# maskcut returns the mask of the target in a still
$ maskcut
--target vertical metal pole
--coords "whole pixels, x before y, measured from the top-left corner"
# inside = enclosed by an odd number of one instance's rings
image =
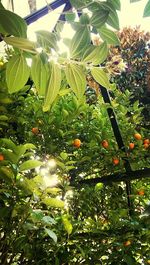
[[[112,127],[119,149],[123,150],[126,153],[125,147],[121,134],[118,124],[116,116],[113,110],[113,109],[108,107],[107,110],[108,114]],[[131,185],[130,181],[126,181],[126,187],[127,197],[129,212],[130,217],[132,214],[132,208],[133,210],[132,204],[130,199],[131,191]],[[101,93],[103,98],[104,102],[107,103],[111,104],[111,102],[110,98],[109,93],[105,87],[100,86]],[[132,170],[131,166],[128,160],[124,160],[124,165],[126,172],[130,174],[130,173]]]

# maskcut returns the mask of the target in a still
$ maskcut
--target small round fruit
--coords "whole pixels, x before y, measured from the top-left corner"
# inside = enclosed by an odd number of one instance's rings
[[[138,193],[138,195],[143,196],[145,194],[144,190],[139,190]]]
[[[150,260],[147,260],[147,264],[150,264]]]
[[[103,148],[107,149],[109,146],[109,144],[107,140],[103,140],[102,143]]]
[[[123,243],[125,247],[130,246],[131,245],[131,241],[129,240],[128,240]]]
[[[0,155],[0,161],[3,161],[4,159],[4,157],[1,153]]]
[[[146,144],[150,144],[150,140],[148,139],[144,139],[143,143]]]
[[[80,139],[76,139],[73,141],[73,145],[78,148],[81,146],[81,142]]]
[[[135,133],[134,136],[135,139],[139,140],[143,139],[142,138],[141,134],[137,133]]]
[[[149,146],[149,144],[148,143],[144,143],[144,147],[146,150]]]
[[[39,129],[37,127],[33,127],[32,129],[32,133],[36,135],[39,133]]]
[[[129,143],[129,149],[132,149],[130,150],[134,149],[135,145],[134,143]]]
[[[113,163],[114,165],[118,165],[119,163],[119,159],[117,158],[113,158]]]

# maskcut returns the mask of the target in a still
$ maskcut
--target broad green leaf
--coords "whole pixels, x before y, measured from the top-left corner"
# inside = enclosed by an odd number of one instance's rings
[[[5,35],[9,34],[17,37],[21,37],[26,38],[27,32],[27,25],[25,21],[21,17],[14,13],[3,8],[1,8],[0,11],[0,32]]]
[[[65,17],[66,21],[70,21],[68,22],[73,21],[74,21],[76,16],[76,14],[72,12],[69,12],[65,14]]]
[[[150,15],[150,0],[148,0],[148,1],[144,9],[143,17],[149,17]]]
[[[18,162],[18,156],[13,152],[9,150],[3,150],[3,152],[5,159],[10,161],[11,162],[15,164]]]
[[[4,147],[12,150],[15,151],[16,147],[16,146],[13,142],[12,140],[6,138],[2,138],[0,141]]]
[[[53,198],[44,198],[42,201],[43,203],[50,207],[60,208],[64,208],[64,202],[61,200]]]
[[[62,216],[62,220],[64,225],[64,227],[68,234],[69,236],[72,232],[73,228],[71,223],[68,219],[67,215],[63,215],[65,216]]]
[[[88,28],[89,27],[84,25],[80,27],[76,32],[72,40],[71,39],[70,48],[70,54],[71,58],[80,58],[84,52],[86,48],[90,43],[91,39],[90,38],[90,32]]]
[[[40,31],[36,31],[37,41],[42,48],[44,48],[48,49],[53,48],[55,50],[59,49],[58,48],[57,43],[57,37],[55,33],[52,33],[48,31],[42,30],[38,30]]]
[[[48,216],[44,216],[42,219],[42,223],[43,221],[44,223],[49,225],[54,224],[56,224],[56,222],[52,217]]]
[[[90,23],[90,19],[88,15],[89,14],[83,13],[80,17],[79,21],[81,24],[86,25]]]
[[[22,88],[23,88],[29,77],[30,70],[27,64],[26,60],[23,55],[14,55],[7,64],[6,69],[6,80],[8,88],[8,92],[11,93],[17,92],[18,91]]]
[[[3,178],[7,181],[8,180],[9,181],[14,179],[14,175],[12,171],[9,167],[5,166],[1,166],[0,169],[0,178],[2,179]]]
[[[44,229],[46,233],[47,234],[53,239],[56,244],[57,242],[57,235],[51,230],[47,228],[44,228]]]
[[[105,27],[101,27],[98,31],[100,35],[101,38],[109,44],[114,45],[120,45],[120,42],[116,34],[111,30]]]
[[[96,47],[94,47],[94,50],[85,57],[83,55],[83,61],[86,62],[96,64],[94,65],[101,64],[106,59],[108,54],[108,49],[107,44],[108,43],[104,42],[102,44]]]
[[[109,12],[109,15],[107,20],[106,23],[109,24],[109,25],[117,30],[119,30],[119,20],[117,12],[114,10],[113,10]]]
[[[35,48],[35,43],[28,40],[28,39],[16,37],[5,37],[4,40],[7,44],[12,45],[14,47],[18,48],[22,50],[36,54],[37,53],[35,49],[36,47]]]
[[[114,0],[116,1],[108,0],[107,0],[109,4],[110,2],[114,7],[115,9],[120,11],[121,9],[121,4],[120,0]],[[140,0],[135,0],[138,1]]]
[[[84,93],[85,93],[86,83],[86,79],[84,71],[82,67],[83,66],[81,66],[74,64],[68,64],[66,67],[65,71],[66,75],[67,81],[71,89],[79,99],[82,98]]]
[[[43,111],[46,111],[45,112],[49,110],[52,104],[58,95],[59,93],[61,82],[61,70],[59,65],[52,62],[51,65],[51,69],[50,78],[48,84],[47,90],[45,96],[44,102]]]
[[[110,11],[103,9],[101,9],[93,13],[92,18],[91,16],[90,22],[93,27],[99,28],[104,25],[108,18],[109,12]]]
[[[83,0],[70,0],[71,5],[75,7],[76,9],[80,9],[80,8],[84,7],[84,5]]]
[[[20,171],[23,171],[33,169],[42,165],[43,163],[43,162],[36,160],[30,160],[23,162],[20,166]]]
[[[91,71],[91,73],[93,77],[96,81],[97,82],[102,86],[106,88],[109,88],[109,80],[107,75],[104,71],[104,70],[99,67],[93,67]]]
[[[32,61],[31,70],[31,76],[32,78],[39,95],[40,96],[44,96],[46,91],[48,80],[48,72],[46,67],[45,64],[43,64],[40,54],[34,56]]]
[[[8,116],[4,115],[0,115],[0,121],[8,121],[9,117],[8,119]]]

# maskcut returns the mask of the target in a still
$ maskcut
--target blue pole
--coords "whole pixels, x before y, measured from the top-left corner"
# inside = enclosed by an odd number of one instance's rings
[[[71,5],[69,0],[55,0],[55,1],[51,3],[47,6],[44,7],[29,15],[24,18],[26,22],[28,25],[32,23],[45,15],[48,14],[49,10],[50,9],[54,10],[60,7],[61,5],[66,4],[66,5],[68,9],[63,10],[65,11],[71,8]],[[64,20],[64,16],[62,14],[62,20]]]

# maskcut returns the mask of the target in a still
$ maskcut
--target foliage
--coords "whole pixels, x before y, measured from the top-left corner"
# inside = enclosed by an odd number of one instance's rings
[[[144,106],[143,113],[145,117],[145,126],[149,127],[149,120],[150,116],[149,107],[150,96],[149,81],[149,60],[150,54],[148,41],[149,41],[150,36],[149,32],[140,31],[140,27],[133,28],[135,29],[129,28],[125,28],[117,34],[120,40],[120,44],[121,44],[119,48],[112,48],[110,56],[108,59],[109,60],[114,58],[114,61],[119,63],[118,55],[126,62],[126,67],[124,72],[120,75],[117,73],[113,73],[113,81],[115,81],[120,89],[123,91],[126,89],[128,89],[133,92],[134,96],[132,102],[139,100],[140,104]]]
[[[116,85],[109,82],[110,73],[112,69],[111,65],[102,65],[107,56],[109,44],[118,44],[118,38],[116,34],[105,27],[105,22],[118,30],[118,20],[116,10],[120,9],[120,1],[115,1],[113,5],[111,1],[70,1],[77,8],[84,9],[85,5],[92,13],[90,18],[84,13],[77,22],[71,19],[71,24],[75,31],[74,37],[69,41],[70,57],[66,58],[59,50],[57,44],[60,38],[59,31],[51,33],[43,31],[37,32],[37,43],[31,43],[24,34],[24,22],[19,23],[21,30],[18,38],[18,27],[14,27],[12,33],[7,25],[3,34],[4,41],[14,47],[6,50],[6,57],[0,61],[0,108],[1,112],[0,119],[0,229],[0,263],[4,265],[35,264],[40,265],[57,264],[96,264],[148,264],[150,243],[149,230],[149,208],[145,211],[150,199],[150,187],[147,179],[132,182],[131,207],[129,207],[125,183],[105,185],[101,183],[89,186],[83,184],[83,180],[105,177],[111,178],[112,173],[123,173],[125,161],[129,161],[133,170],[148,168],[150,163],[150,136],[149,131],[141,126],[142,117],[140,113],[143,109],[137,100],[131,104],[134,94],[127,90],[123,92],[117,89]],[[116,115],[125,146],[124,150],[118,148],[107,112],[109,108],[114,110]],[[108,87],[111,100],[111,104],[104,104],[99,84]],[[94,31],[98,33],[104,41],[99,45],[91,44],[91,26]],[[119,64],[113,68],[113,72],[121,71],[125,66],[121,58]],[[31,66],[27,66],[27,57],[31,59]],[[42,52],[38,52],[37,47],[42,47]],[[14,17],[16,26],[18,17]],[[131,150],[130,143],[135,145]],[[10,15],[10,25],[13,14]],[[101,24],[98,19],[99,15],[101,19]],[[75,145],[75,139],[79,144]],[[128,212],[132,212],[131,217]],[[8,34],[12,34],[11,38]],[[101,64],[100,68],[97,64]]]

